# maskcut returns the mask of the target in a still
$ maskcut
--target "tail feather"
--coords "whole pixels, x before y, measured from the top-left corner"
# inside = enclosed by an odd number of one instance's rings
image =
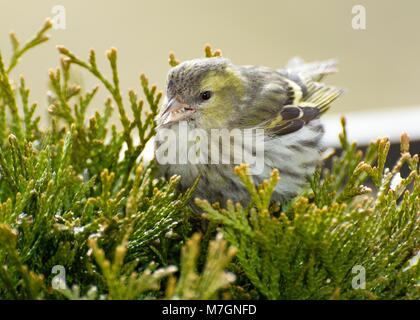
[[[318,61],[309,63],[305,63],[301,58],[295,57],[290,60],[287,64],[285,69],[281,70],[288,73],[297,74],[304,78],[309,78],[314,81],[321,81],[325,75],[332,74],[337,72],[337,60],[333,59],[322,61]]]

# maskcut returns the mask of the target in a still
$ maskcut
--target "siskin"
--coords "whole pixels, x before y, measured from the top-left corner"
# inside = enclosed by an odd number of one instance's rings
[[[331,60],[306,64],[296,57],[285,68],[277,70],[258,66],[236,66],[222,56],[186,61],[171,69],[168,74],[165,100],[157,117],[157,135],[167,128],[174,131],[177,141],[170,144],[178,150],[168,150],[168,152],[185,153],[190,152],[181,146],[180,140],[188,138],[181,134],[179,129],[182,123],[189,129],[198,129],[210,135],[216,129],[223,129],[232,132],[236,129],[244,131],[248,129],[258,131],[262,137],[257,141],[263,141],[263,151],[256,155],[255,162],[261,164],[258,170],[251,171],[255,183],[260,183],[269,177],[272,169],[277,168],[280,172],[281,179],[273,194],[273,201],[287,201],[297,194],[307,183],[307,178],[312,175],[321,158],[321,140],[324,130],[319,118],[341,94],[343,90],[320,82],[323,76],[336,72],[336,62]],[[208,161],[197,163],[173,163],[159,164],[161,174],[167,177],[174,175],[181,176],[180,186],[183,190],[189,187],[200,177],[195,193],[196,197],[207,199],[210,203],[218,202],[224,205],[228,199],[247,205],[250,197],[232,168],[238,164],[233,161],[217,162],[213,157],[231,160],[234,150],[242,150],[243,154],[254,154],[255,150],[241,139],[217,139],[209,138],[209,149],[200,150]],[[155,140],[155,155],[164,142]],[[210,146],[218,146],[219,153],[211,153]]]

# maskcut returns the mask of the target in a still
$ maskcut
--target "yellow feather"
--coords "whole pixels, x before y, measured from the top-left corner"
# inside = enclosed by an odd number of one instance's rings
[[[274,128],[282,123],[283,119],[281,115],[279,115],[271,121],[270,122],[266,127],[268,129],[270,129]]]
[[[295,82],[287,78],[284,78],[284,79],[289,85],[293,90],[294,94],[294,98],[293,103],[294,105],[298,104],[298,102],[302,99],[303,95],[301,87]]]
[[[244,84],[238,75],[232,69],[227,69],[223,72],[209,72],[207,76],[202,81],[200,86],[202,91],[210,90],[210,91],[214,92],[214,97],[204,104],[201,111],[203,115],[203,125],[207,127],[223,127],[226,125],[234,111],[234,103],[240,101],[244,94]]]

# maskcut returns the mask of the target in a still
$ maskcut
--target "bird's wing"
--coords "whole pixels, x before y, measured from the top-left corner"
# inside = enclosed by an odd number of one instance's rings
[[[331,103],[335,100],[342,94],[343,90],[323,83],[319,82],[324,75],[335,72],[335,62],[331,60],[324,62],[320,62],[308,64],[297,63],[284,69],[275,71],[263,68],[255,67],[248,67],[242,71],[247,75],[248,82],[251,87],[250,91],[256,93],[245,102],[247,111],[240,118],[241,123],[262,128],[270,135],[284,135],[301,129],[305,124],[318,117],[328,109]]]

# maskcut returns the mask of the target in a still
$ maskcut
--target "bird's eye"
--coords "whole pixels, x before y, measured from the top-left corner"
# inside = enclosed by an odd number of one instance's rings
[[[208,100],[211,98],[212,94],[212,92],[210,91],[205,91],[201,93],[200,92],[200,97],[203,101]]]

